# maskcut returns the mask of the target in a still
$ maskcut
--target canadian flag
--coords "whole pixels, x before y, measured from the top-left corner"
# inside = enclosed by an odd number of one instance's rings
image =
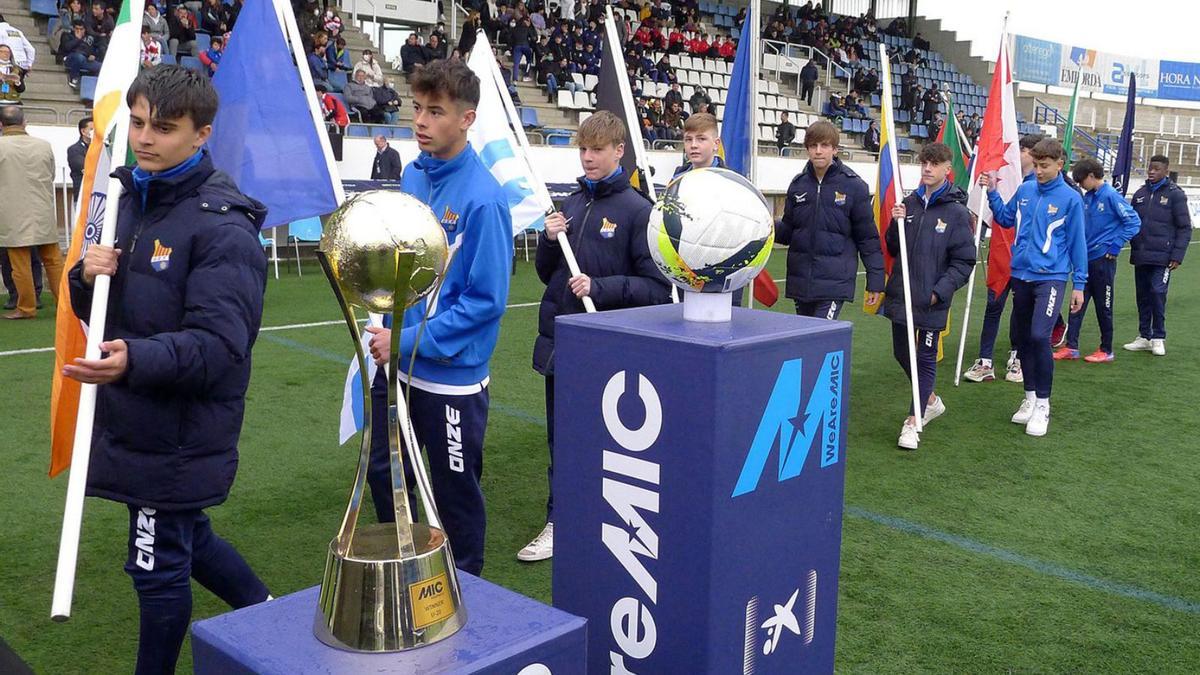
[[[978,140],[976,160],[973,165],[972,180],[968,201],[971,210],[979,214],[980,220],[991,222],[991,213],[984,189],[978,185],[978,176],[987,172],[997,172],[997,194],[1007,203],[1011,199],[1022,182],[1019,139],[1013,88],[1014,80],[1008,47],[1009,37],[1006,33],[1002,38],[981,130]],[[1017,231],[993,226],[987,266],[987,286],[996,294],[1000,294],[1009,283],[1011,265],[1011,247]]]

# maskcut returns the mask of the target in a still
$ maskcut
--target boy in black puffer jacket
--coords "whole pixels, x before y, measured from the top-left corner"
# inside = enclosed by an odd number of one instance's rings
[[[87,494],[125,503],[129,511],[127,571],[138,595],[141,618],[136,673],[172,673],[192,615],[191,577],[236,609],[269,599],[267,588],[233,547],[214,533],[204,509],[224,502],[235,477],[246,393],[251,371],[251,350],[260,327],[266,278],[266,258],[257,236],[267,214],[262,204],[242,194],[227,175],[215,169],[204,147],[219,103],[208,76],[181,67],[164,65],[142,71],[129,88],[129,146],[137,159],[137,167],[115,169],[124,187],[117,217],[115,247],[93,245],[69,274],[71,304],[78,318],[89,320],[95,277],[110,274],[112,282],[101,360],[78,359],[64,367],[64,376],[99,386]]]
[[[904,223],[911,283],[913,322],[916,332],[917,374],[921,410],[912,412],[903,425],[898,444],[902,449],[915,450],[920,442],[915,422],[915,414],[921,414],[925,424],[945,412],[945,406],[934,390],[936,376],[938,335],[945,328],[953,295],[967,280],[976,259],[970,211],[966,208],[967,194],[947,179],[951,164],[951,150],[944,143],[932,143],[923,147],[918,158],[922,170],[921,185],[893,208],[892,221],[885,235],[886,245],[890,254],[897,258],[901,252],[898,223]],[[911,379],[904,294],[906,287],[901,265],[897,264],[887,282],[883,312],[892,321],[893,349],[895,358]]]

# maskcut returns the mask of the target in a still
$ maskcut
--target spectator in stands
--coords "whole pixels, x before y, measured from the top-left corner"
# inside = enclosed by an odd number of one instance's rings
[[[426,63],[437,60],[442,60],[447,58],[448,52],[446,44],[440,41],[437,35],[431,35],[427,44],[423,47],[423,51]]]
[[[219,0],[204,0],[204,4],[200,12],[200,30],[214,36],[223,35],[228,31],[228,16],[224,4]]]
[[[925,90],[922,85],[917,84],[913,90],[911,104],[909,108],[910,113],[912,116],[912,122],[916,124],[918,113],[922,109]]]
[[[870,68],[864,78],[863,83],[864,89],[860,90],[864,97],[868,97],[872,94],[880,93],[880,81],[878,73],[875,68]]]
[[[862,92],[865,88],[866,68],[859,68],[854,70],[854,74],[851,78],[851,87],[853,91]]]
[[[447,35],[444,22],[439,22],[431,32],[431,36],[433,35],[437,35],[440,42],[444,43],[448,43]]]
[[[584,52],[580,69],[583,74],[587,74],[599,76],[600,72],[601,64],[599,57],[595,52],[592,44],[589,43],[584,45]]]
[[[885,31],[888,35],[895,37],[904,37],[907,33],[907,25],[905,20],[901,17],[897,17],[890,22]]]
[[[481,27],[479,11],[472,11],[463,25],[457,45],[457,48],[463,56],[468,55],[475,45],[478,31]]]
[[[375,87],[371,90],[376,103],[377,109],[382,117],[385,124],[394,125],[399,124],[399,112],[401,104],[400,94],[395,90],[393,81],[389,79],[380,87]]]
[[[597,19],[590,19],[582,34],[584,43],[586,45],[592,45],[594,49],[598,48],[601,42],[600,32],[598,30],[598,24]]]
[[[64,57],[64,64],[68,70],[68,83],[73,88],[78,88],[81,75],[98,75],[101,65],[94,43],[94,38],[87,34],[84,22],[76,21],[72,26],[72,34],[64,36],[60,50]]]
[[[916,99],[917,79],[913,68],[904,68],[900,76],[900,86],[901,90],[900,99],[900,108],[911,111],[914,107],[914,102]]]
[[[877,153],[880,151],[880,132],[878,124],[875,120],[871,120],[863,141],[864,147],[868,152]]]
[[[329,88],[329,74],[328,63],[325,55],[326,47],[319,43],[314,43],[312,48],[307,57],[308,64],[314,84],[321,83],[326,85],[327,91]]]
[[[15,105],[21,105],[21,95],[25,89],[25,79],[27,72],[16,64],[11,47],[5,43],[0,43],[0,106]]]
[[[914,47],[904,54],[904,62],[908,64],[912,67],[928,67],[928,62]]]
[[[401,180],[403,168],[401,159],[398,152],[390,146],[383,135],[377,135],[374,139],[374,144],[377,150],[372,166],[371,180],[380,180],[397,181]]]
[[[562,33],[555,33],[551,40],[548,48],[548,52],[552,58],[556,63],[565,58],[569,58],[570,54],[570,48],[566,45]]]
[[[711,107],[712,100],[705,90],[702,86],[696,86],[694,93],[689,99],[689,103],[693,114],[699,111],[699,106],[703,104]]]
[[[697,34],[693,39],[690,46],[690,50],[693,56],[702,57],[706,57],[710,48],[710,44],[703,34]]]
[[[331,72],[336,71],[341,71],[348,72],[352,70],[351,56],[345,40],[343,36],[339,36],[331,42],[327,48],[326,59]]]
[[[244,0],[234,0],[234,2],[226,7],[227,13],[227,22],[230,33],[232,32],[235,26],[237,18],[239,17],[244,5]]]
[[[66,152],[68,166],[74,194],[78,197],[81,184],[87,152],[94,135],[94,127],[93,118],[89,116],[80,120],[78,124],[79,139],[69,147]]]
[[[143,25],[149,28],[151,35],[160,45],[160,53],[169,53],[169,48],[170,30],[168,21],[159,11],[157,5],[153,2],[147,2],[142,20]],[[71,4],[78,4],[74,2]]]
[[[851,92],[844,98],[844,106],[848,115],[852,118],[865,119],[869,116],[866,107],[862,104],[858,92]]]
[[[28,41],[22,31],[6,22],[4,16],[0,13],[0,43],[9,46],[15,64],[24,71],[28,71],[32,69],[35,58],[35,51],[33,47]]]
[[[509,30],[509,42],[512,52],[512,78],[515,82],[520,78],[527,82],[530,78],[528,74],[535,62],[532,45],[536,40],[536,34],[527,16],[518,22]],[[525,67],[524,76],[521,75],[523,62]]]
[[[785,111],[780,113],[780,122],[776,127],[776,144],[782,156],[788,156],[790,146],[793,142],[796,134],[795,126],[789,120],[789,113]]]
[[[424,50],[420,44],[418,35],[414,32],[409,35],[405,45],[401,47],[402,72],[406,75],[410,75],[415,68],[425,64],[427,60]]]
[[[168,17],[169,33],[169,49],[172,55],[178,58],[179,54],[195,55],[195,42],[196,38],[195,31],[197,24],[187,7],[181,4],[176,7],[174,13]]]
[[[930,43],[923,36],[919,31],[912,39],[913,48],[924,51],[930,51],[931,47]]]
[[[351,112],[357,112],[362,122],[379,122],[382,116],[378,114],[376,101],[370,87],[366,83],[366,73],[360,70],[356,70],[352,81],[347,82],[342,92],[343,97]]]
[[[819,75],[818,70],[813,59],[810,59],[801,70],[799,75],[802,87],[800,96],[811,106],[815,85]]]
[[[224,38],[220,36],[212,36],[209,49],[204,51],[199,54],[199,59],[206,69],[207,74],[211,77],[216,73],[223,55],[224,45]]]
[[[571,76],[572,66],[564,56],[548,68],[546,75],[546,88],[548,100],[556,103],[558,89],[566,89],[573,94],[581,89]]]
[[[321,105],[322,115],[331,131],[335,130],[339,133],[349,125],[349,119],[348,112],[339,99],[329,92],[328,82],[313,83]]]
[[[76,20],[83,21],[87,18],[83,8],[82,0],[69,0],[60,12],[58,25],[48,39],[52,54],[62,55],[60,51],[62,38],[70,33],[72,24]],[[1,41],[4,36],[0,36]]]
[[[152,67],[160,64],[162,60],[162,49],[160,43],[154,38],[148,25],[143,25],[141,31],[140,61],[141,67],[146,68]]]
[[[365,73],[365,83],[371,87],[382,87],[384,84],[384,78],[382,70],[371,49],[364,49],[361,57],[354,67],[352,76],[356,76],[359,71]]]
[[[660,140],[666,140],[677,141],[682,139],[684,130],[684,124],[688,116],[683,110],[681,104],[677,103],[672,103],[666,110],[661,119],[660,125],[662,132],[660,135]]]
[[[847,110],[843,99],[840,93],[836,92],[831,92],[829,98],[826,111],[824,111],[824,115],[835,121],[837,121],[847,116]]]
[[[645,141],[652,146],[658,139],[657,133],[651,120],[646,117],[641,118],[642,130],[642,136]]]
[[[678,26],[674,26],[670,32],[668,39],[668,48],[667,50],[669,54],[679,54],[685,51],[687,42],[683,32]]]
[[[85,22],[88,35],[92,37],[99,60],[103,60],[114,25],[113,19],[106,13],[104,4],[98,0],[92,4],[92,10]]]
[[[926,124],[931,124],[938,112],[938,108],[942,101],[941,93],[936,82],[925,93],[922,97],[923,107],[923,122]]]
[[[521,105],[521,102],[518,90],[511,76],[511,72],[505,68],[497,56],[496,63],[498,68],[502,74],[507,89],[515,105]]]
[[[342,20],[335,9],[331,7],[326,9],[322,19],[321,27],[332,37],[340,36],[344,29],[344,25]],[[222,0],[208,0],[211,2],[219,2]]]
[[[728,62],[733,62],[736,57],[737,44],[732,38],[728,38],[723,41],[719,47],[718,52],[719,57]]]
[[[674,81],[664,97],[664,103],[669,106],[675,103],[679,103],[682,109],[683,99],[679,83]]]

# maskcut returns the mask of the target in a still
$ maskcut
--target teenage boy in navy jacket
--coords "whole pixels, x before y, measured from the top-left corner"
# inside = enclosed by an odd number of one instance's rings
[[[1084,287],[1087,281],[1087,250],[1082,200],[1077,191],[1066,184],[1061,173],[1065,158],[1062,145],[1055,139],[1043,139],[1031,150],[1037,182],[1024,182],[1006,205],[997,193],[995,175],[981,174],[979,184],[986,186],[995,224],[1009,229],[1019,224],[1013,245],[1010,284],[1013,296],[1012,330],[1023,369],[1025,397],[1011,422],[1025,425],[1026,434],[1043,437],[1048,429],[1054,363],[1049,340],[1061,307],[1067,279],[1074,281],[1070,309],[1073,314],[1082,308]]]
[[[404,383],[417,441],[426,449],[433,492],[458,568],[478,576],[483,569],[486,516],[481,485],[484,439],[489,409],[490,358],[496,344],[507,301],[513,248],[511,216],[504,192],[467,140],[467,131],[475,121],[481,83],[462,61],[441,59],[413,72],[410,82],[413,91],[414,129],[421,155],[403,170],[402,190],[426,202],[438,217],[455,254],[437,298],[429,297],[406,310],[400,344],[400,382]],[[380,368],[372,386],[372,451],[368,479],[379,522],[393,522],[395,518],[388,449],[386,369]],[[391,327],[371,327],[370,353],[378,365],[386,364],[390,351]],[[415,340],[427,313],[429,317],[418,346]],[[407,368],[415,350],[415,361],[410,379]]]
[[[866,270],[867,304],[876,304],[884,287],[884,267],[878,232],[872,213],[871,196],[866,183],[836,157],[840,139],[837,127],[823,119],[807,127],[804,143],[810,160],[802,172],[793,179],[788,189],[783,216],[776,228],[776,241],[788,245],[786,284],[785,295],[795,301],[797,314],[836,320],[845,302],[854,297],[859,256]]]
[[[584,175],[578,179],[579,187],[565,199],[562,210],[547,217],[544,233],[539,237],[535,265],[540,279],[546,286],[539,308],[538,332],[533,349],[533,368],[545,377],[545,397],[549,454],[548,479],[552,482],[554,455],[554,321],[557,316],[583,312],[582,298],[590,296],[599,311],[666,303],[670,297],[669,286],[651,258],[646,232],[652,203],[633,188],[619,163],[625,151],[626,126],[619,117],[608,111],[599,111],[580,124],[577,140]],[[553,493],[552,488],[547,503],[547,521],[542,531],[516,555],[520,561],[535,561],[550,558],[553,552]],[[576,256],[581,273],[573,277],[569,271],[559,241],[566,236]]]
[[[921,411],[913,411],[904,422],[898,442],[899,448],[916,450],[919,442],[915,414],[921,414],[925,425],[946,411],[945,405],[934,391],[939,333],[945,329],[953,295],[966,281],[976,260],[971,215],[966,206],[967,195],[947,179],[951,166],[951,151],[944,143],[930,143],[923,147],[918,157],[921,168],[921,185],[893,208],[891,223],[885,235],[885,242],[890,254],[898,258],[901,252],[898,223],[903,223],[906,239],[914,326],[916,330],[917,374]],[[905,282],[901,266],[896,264],[886,286],[883,312],[892,322],[893,350],[896,359],[907,376],[911,379],[904,294]]]
[[[208,77],[182,67],[161,65],[141,72],[126,93],[130,111],[129,145],[137,161],[137,168],[118,167],[114,172],[124,186],[117,218],[116,247],[93,245],[68,275],[73,312],[84,321],[90,317],[93,283],[100,273],[113,276],[101,360],[78,359],[63,368],[64,376],[99,385],[87,493],[127,504],[129,514],[127,571],[138,595],[141,615],[136,673],[173,673],[192,613],[191,577],[236,609],[267,600],[268,590],[231,544],[216,535],[203,509],[225,502],[237,469],[239,437],[251,367],[251,350],[260,327],[267,263],[257,235],[267,213],[263,205],[242,194],[227,175],[214,169],[205,146],[219,102]]]
[[[1130,263],[1134,265],[1136,294],[1139,318],[1139,338],[1123,346],[1127,351],[1150,351],[1157,356],[1165,355],[1165,306],[1171,272],[1181,265],[1191,240],[1191,222],[1185,193],[1169,177],[1169,161],[1164,155],[1156,155],[1151,158],[1147,171],[1147,182],[1133,195],[1133,207],[1141,219],[1141,230],[1131,241]]]
[[[1083,360],[1092,363],[1110,362],[1114,359],[1112,346],[1113,328],[1113,304],[1115,289],[1116,260],[1123,246],[1138,233],[1141,225],[1140,218],[1127,201],[1113,187],[1103,180],[1104,168],[1095,158],[1085,158],[1076,163],[1072,170],[1073,178],[1085,191],[1083,198],[1086,227],[1088,266],[1088,278],[1080,311],[1070,315],[1065,346],[1054,353],[1054,360],[1075,360],[1079,358],[1079,335],[1089,302],[1095,297],[1095,308],[1101,336],[1099,348]]]

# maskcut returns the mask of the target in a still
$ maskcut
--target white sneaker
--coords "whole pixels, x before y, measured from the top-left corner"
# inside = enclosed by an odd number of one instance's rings
[[[553,523],[547,523],[541,532],[528,544],[518,552],[517,559],[521,561],[530,562],[545,560],[551,558],[553,554]]]
[[[1044,436],[1047,432],[1050,413],[1050,407],[1048,401],[1038,401],[1033,404],[1032,409],[1032,414],[1029,418],[1025,428],[1026,434],[1037,437]]]
[[[1149,339],[1139,336],[1138,338],[1131,342],[1124,345],[1123,348],[1129,351],[1148,351],[1152,349],[1152,343]]]
[[[1012,423],[1017,424],[1027,424],[1031,418],[1034,408],[1034,401],[1026,398],[1011,418]]]
[[[1007,365],[1006,370],[1005,380],[1014,383],[1023,383],[1023,376],[1020,359],[1016,357],[1016,352],[1011,352]]]
[[[1151,350],[1153,355],[1160,356],[1165,355],[1165,339],[1151,339]]]
[[[964,372],[964,377],[968,380],[974,382],[980,382],[995,379],[994,369],[989,361],[985,363],[983,359],[977,359],[971,367]]]
[[[940,396],[936,396],[932,403],[927,404],[925,413],[923,419],[922,418],[923,425],[927,425],[932,421],[946,412],[946,407]]]
[[[919,443],[919,436],[915,424],[911,424],[906,420],[902,426],[898,442],[898,446],[903,449],[910,450],[917,450]]]

